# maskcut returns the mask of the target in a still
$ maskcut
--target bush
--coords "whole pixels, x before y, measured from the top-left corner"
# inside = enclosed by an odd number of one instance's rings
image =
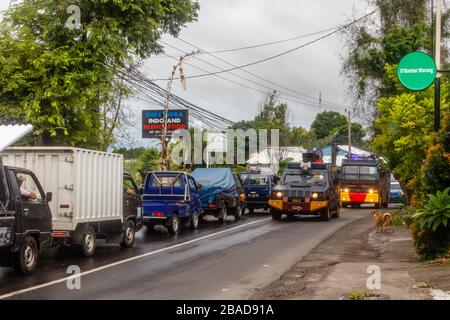
[[[442,191],[437,192],[436,195],[429,194],[427,203],[419,211],[419,212],[413,215],[413,222],[411,226],[411,229],[416,249],[422,258],[428,260],[435,259],[447,253],[450,247],[450,226],[449,222],[450,216],[450,187]]]
[[[414,207],[405,206],[402,209],[395,211],[392,213],[393,221],[394,226],[410,226],[413,222],[413,215],[417,213],[417,209]]]

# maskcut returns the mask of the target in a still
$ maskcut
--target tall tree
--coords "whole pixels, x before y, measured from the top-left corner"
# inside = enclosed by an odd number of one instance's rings
[[[423,50],[432,54],[431,30],[428,22],[430,14],[427,10],[427,0],[403,0],[399,1],[383,0],[370,1],[375,6],[379,8],[379,15],[363,24],[356,24],[352,27],[345,30],[345,37],[347,41],[348,52],[344,59],[342,71],[349,83],[349,93],[358,107],[359,115],[370,124],[376,115],[373,108],[378,97],[395,94],[395,86],[386,73],[385,65],[396,65],[405,54],[415,50]]]
[[[73,0],[37,0],[22,2],[6,11],[0,25],[0,115],[9,121],[30,121],[36,128],[37,142],[41,144],[61,144],[103,148],[112,141],[111,126],[104,123],[119,119],[117,108],[121,108],[122,102],[127,92],[120,78],[124,65],[132,64],[138,59],[144,59],[152,54],[161,52],[161,47],[157,42],[162,34],[167,33],[176,36],[184,25],[196,19],[199,6],[196,0],[143,0],[139,1],[117,0],[93,0],[89,1]],[[74,16],[68,8],[76,4],[80,9],[80,17]],[[66,23],[79,19],[80,25],[73,24],[73,28]]]
[[[318,113],[314,121],[311,126],[311,130],[315,133],[318,139],[323,139],[330,136],[332,134],[337,130],[341,128],[345,128],[347,124],[347,118],[343,115],[337,112],[331,111],[323,111],[325,112]]]

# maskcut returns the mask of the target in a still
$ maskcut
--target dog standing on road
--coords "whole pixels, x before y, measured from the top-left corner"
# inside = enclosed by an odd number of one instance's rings
[[[371,213],[377,228],[377,233],[379,232],[380,228],[382,233],[389,229],[392,233],[394,232],[394,228],[392,219],[392,215],[389,213],[384,213],[377,210],[372,210]]]

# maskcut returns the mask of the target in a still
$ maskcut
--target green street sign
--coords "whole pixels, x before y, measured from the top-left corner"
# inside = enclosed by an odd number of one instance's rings
[[[433,83],[436,77],[437,71],[436,65],[432,57],[422,52],[416,51],[410,53],[403,57],[398,66],[397,70],[397,74],[399,79],[403,86],[410,90],[414,91],[418,91],[426,89]]]

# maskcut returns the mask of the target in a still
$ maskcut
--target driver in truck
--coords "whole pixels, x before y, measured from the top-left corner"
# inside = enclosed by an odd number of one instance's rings
[[[17,177],[17,181],[20,189],[21,195],[21,196],[27,200],[37,200],[37,196],[36,193],[26,190],[23,186],[24,178],[22,175],[18,175]]]

